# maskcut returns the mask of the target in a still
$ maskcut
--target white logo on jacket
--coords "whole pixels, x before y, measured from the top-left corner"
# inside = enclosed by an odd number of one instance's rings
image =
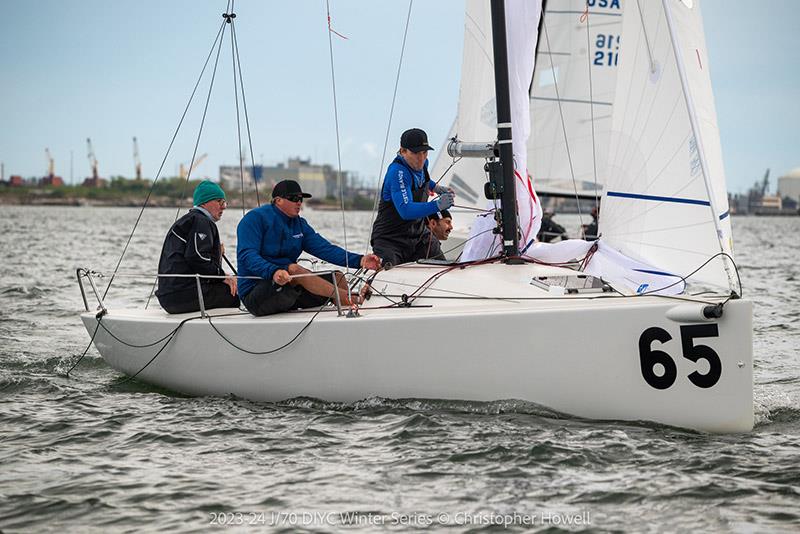
[[[199,236],[201,240],[204,240],[207,236],[207,234],[201,233],[196,234]]]
[[[404,181],[404,174],[403,170],[398,170],[398,178],[400,185],[401,190],[404,204],[409,204],[409,199]]]
[[[300,239],[303,238],[303,234],[301,231],[301,233],[293,235],[292,237],[296,239]]]

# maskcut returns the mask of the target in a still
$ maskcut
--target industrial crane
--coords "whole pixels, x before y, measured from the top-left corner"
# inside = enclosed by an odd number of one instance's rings
[[[47,178],[51,180],[54,178],[54,160],[50,153],[49,148],[45,148],[46,157],[48,161],[48,165]]]
[[[205,153],[198,157],[197,157],[192,165],[189,169],[187,174],[185,165],[181,162],[180,167],[179,174],[181,178],[186,178],[191,175],[191,173],[207,158],[208,154]]]
[[[133,140],[133,154],[135,166],[135,174],[136,180],[141,180],[142,177],[141,168],[142,167],[139,152],[137,139],[134,135]]]
[[[87,137],[87,156],[89,160],[92,171],[92,179],[96,181],[99,177],[98,172],[98,163],[92,146],[91,139]]]

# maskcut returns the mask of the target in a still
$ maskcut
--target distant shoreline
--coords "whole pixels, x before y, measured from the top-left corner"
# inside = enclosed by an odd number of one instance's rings
[[[0,205],[71,207],[131,207],[142,208],[147,194],[114,193],[107,190],[101,192],[96,196],[90,196],[63,194],[56,195],[43,193],[34,189],[24,190],[0,190]],[[179,201],[174,196],[154,195],[147,200],[147,207],[168,208],[191,207],[193,198],[187,197]],[[372,199],[359,198],[357,202],[348,199],[345,203],[345,209],[349,211],[372,211]],[[326,199],[308,203],[309,207],[316,210],[341,210],[340,200]],[[262,205],[270,201],[270,195],[262,195],[257,199],[255,195],[249,194],[244,197],[244,202],[247,207],[253,207],[260,203]],[[230,192],[227,196],[229,208],[240,209],[242,205],[242,197]]]
[[[24,198],[0,196],[0,206],[24,206],[47,207],[116,207],[141,208],[145,199],[129,199],[85,198],[81,197],[75,198]],[[147,208],[189,208],[192,204],[192,199],[188,198],[179,203],[172,198],[151,197],[147,204]],[[337,211],[341,209],[340,204],[336,203],[309,203],[308,208],[319,211]],[[241,199],[228,198],[228,209],[242,209]],[[364,207],[356,207],[345,205],[346,211],[372,211]],[[248,209],[256,206],[256,198],[246,199]],[[268,203],[269,198],[261,197],[261,205]]]

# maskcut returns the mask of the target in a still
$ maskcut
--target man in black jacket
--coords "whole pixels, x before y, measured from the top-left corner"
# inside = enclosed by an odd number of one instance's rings
[[[194,274],[218,276],[225,276],[221,263],[224,251],[216,224],[220,219],[227,205],[224,191],[215,183],[207,180],[200,183],[194,192],[192,209],[172,225],[164,241],[158,269],[159,274]],[[185,313],[200,311],[196,278],[186,277],[159,277],[156,295],[163,309],[170,313]],[[208,309],[239,306],[236,280],[233,276],[225,278],[201,278],[201,283],[204,307]]]

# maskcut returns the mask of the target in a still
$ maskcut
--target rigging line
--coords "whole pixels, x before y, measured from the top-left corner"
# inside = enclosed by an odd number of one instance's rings
[[[124,384],[133,380],[150,365],[155,361],[155,360],[164,350],[174,338],[180,328],[187,322],[193,320],[200,319],[203,317],[198,315],[184,319],[179,323],[177,327],[164,337],[152,344],[141,346],[145,347],[151,346],[166,339],[166,342],[146,364],[135,373],[127,377],[116,385]],[[118,339],[103,325],[103,329],[123,344],[133,347],[136,347],[134,345],[130,345]]]
[[[599,199],[597,179],[596,144],[595,128],[594,103],[592,73],[592,65],[591,54],[587,54],[588,75],[589,87],[590,112],[592,141],[592,157],[595,195],[595,208],[599,213]],[[590,33],[590,26],[589,5],[587,0],[585,15],[586,28],[587,50],[591,50]]]
[[[277,352],[287,347],[296,341],[310,326],[331,300],[329,296],[328,299],[323,303],[306,324],[292,339],[283,345],[274,349],[263,351],[252,351],[239,346],[234,343],[223,334],[212,321],[210,316],[207,317],[208,323],[217,334],[227,343],[232,347],[240,351],[248,354],[260,356],[267,355]],[[338,291],[338,286],[334,287],[334,291]]]
[[[554,75],[554,88],[558,102],[558,106],[564,139],[565,147],[577,205],[580,225],[583,226],[580,200],[577,189],[577,184],[575,178],[575,174],[569,144],[564,117],[563,110],[558,87],[558,83]],[[547,50],[549,57],[551,70],[555,73],[555,68],[552,55],[552,48],[550,43],[546,20],[543,20],[542,24],[547,44]]]
[[[194,164],[205,122],[212,92],[214,85],[222,44],[224,40],[225,27],[223,26],[222,35],[218,45],[216,56],[203,113],[191,160],[187,173],[186,179],[183,185],[182,194],[178,201],[178,206],[175,217],[175,221],[177,221],[181,208],[180,204],[182,199],[186,197],[186,189],[191,178],[191,174]]]
[[[379,172],[377,176],[378,180],[378,186],[375,194],[369,228],[371,229],[374,223],[382,191],[382,185],[383,165],[385,161],[388,144],[389,134],[390,134],[400,77],[410,20],[411,13],[413,4],[413,0],[409,0],[409,4],[402,42],[395,83],[386,132],[383,150],[380,162]],[[365,254],[368,252],[370,240],[366,239]]]
[[[639,14],[645,40],[649,58],[650,65],[650,69],[651,73],[655,73],[656,69],[652,51],[646,29],[643,15],[641,7],[640,0],[636,0],[636,2]]]
[[[441,176],[434,182],[437,186],[439,183],[450,170],[454,165],[463,159],[463,155],[453,159],[452,163],[445,170],[441,175]]]
[[[493,213],[497,210],[495,209],[485,209],[467,206],[454,204],[453,207],[455,208],[473,211],[477,211],[479,212],[488,214],[489,213]]]
[[[145,344],[141,345],[137,345],[123,340],[118,337],[105,326],[105,324],[100,324],[100,321],[98,321],[98,325],[102,327],[104,331],[110,335],[113,339],[122,344],[128,347],[133,348],[147,348],[158,344],[164,341],[175,333],[179,327],[179,326],[174,329],[167,334],[157,340],[150,343]]]
[[[241,188],[242,214],[243,218],[246,213],[244,177],[244,158],[242,152],[241,122],[240,117],[236,61],[236,47],[234,37],[233,19],[236,14],[229,11],[229,15],[226,20],[231,26],[231,41],[230,39],[231,49],[232,69],[236,115],[237,136],[239,157],[240,182]],[[234,8],[231,4],[231,10]]]
[[[67,377],[84,358],[93,344],[95,338],[100,326],[100,323],[105,312],[101,310],[96,316],[97,320],[97,324],[88,344],[86,348],[82,354],[63,376]]]
[[[174,220],[173,222],[177,221],[181,210],[181,202],[186,196],[186,190],[191,177],[191,173],[193,169],[196,156],[203,130],[213,88],[222,46],[224,39],[224,31],[227,20],[222,25],[222,34],[219,40],[215,60],[202,117],[192,156],[187,173],[187,175],[182,187],[180,196],[176,201],[177,206]],[[151,289],[145,308],[148,306],[156,287],[157,280],[155,280]],[[225,13],[222,17],[226,17]]]
[[[347,242],[347,229],[345,213],[344,194],[342,179],[342,172],[341,157],[338,108],[335,77],[334,58],[332,40],[332,29],[330,25],[330,1],[326,0],[328,28],[330,63],[335,126],[337,157],[337,180],[339,188],[340,199],[342,218],[342,222],[345,256],[345,267],[349,272],[349,256]],[[352,295],[348,285],[348,299],[351,299]]]
[[[167,159],[169,155],[191,104],[205,72],[206,68],[216,46],[224,27],[224,21],[220,27],[210,50],[207,56],[197,80],[177,126],[170,141],[166,152],[159,167],[150,189],[149,189],[131,232],[128,238],[115,268],[115,273],[117,272],[122,262],[126,252],[130,244],[147,205],[155,188],[157,182],[160,177]],[[104,300],[114,280],[113,274],[103,294]]]
[[[494,228],[490,228],[487,230],[482,231],[484,232],[479,232],[473,236],[470,237],[463,242],[457,245],[450,249],[446,250],[441,253],[446,255],[450,252],[452,252],[458,248],[463,246],[467,244],[467,242],[477,237],[490,232],[494,230]]]
[[[739,292],[736,297],[741,297],[743,293],[742,285],[738,267],[732,257],[728,254],[724,252],[719,252],[710,257],[706,261],[693,271],[687,275],[681,276],[679,280],[665,287],[639,293],[638,295],[648,295],[655,292],[664,290],[674,286],[682,282],[686,285],[688,283],[687,280],[701,270],[713,260],[718,257],[727,257],[733,265],[736,273],[739,287]],[[731,299],[735,293],[731,294],[723,303],[723,305]]]
[[[238,40],[236,36],[235,23],[231,23],[231,27],[232,37],[235,44],[236,58],[236,63],[238,68],[241,93],[242,97],[243,110],[244,114],[251,159],[252,177],[256,195],[257,207],[261,205],[260,200],[260,196],[258,186],[258,182],[256,179],[255,172],[254,151],[253,151],[251,130],[249,120],[249,116],[247,108],[243,78],[239,53]]]

